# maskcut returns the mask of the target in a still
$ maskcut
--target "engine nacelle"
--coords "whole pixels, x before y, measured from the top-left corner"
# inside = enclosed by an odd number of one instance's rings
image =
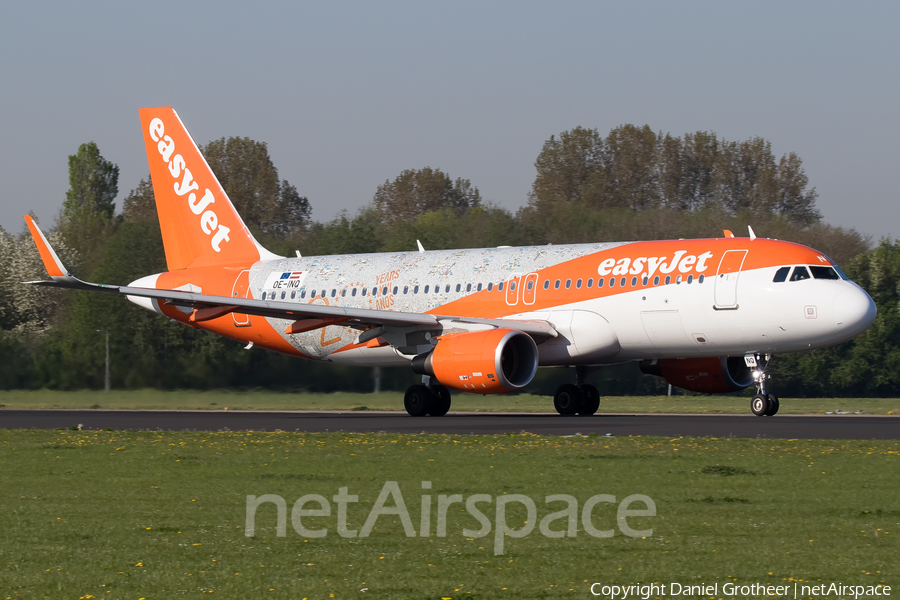
[[[517,391],[530,383],[536,372],[538,364],[538,351],[535,343],[530,336],[520,331],[508,329],[493,329],[481,331],[458,333],[442,336],[432,352],[414,357],[412,367],[415,372],[435,377],[441,384],[447,387],[479,394],[496,394]]]
[[[715,357],[711,358],[664,359],[656,361],[641,361],[640,366],[642,372],[663,377],[671,385],[688,390],[703,393],[720,393],[736,391],[745,388],[754,383],[754,379],[751,368],[746,366],[743,357]]]

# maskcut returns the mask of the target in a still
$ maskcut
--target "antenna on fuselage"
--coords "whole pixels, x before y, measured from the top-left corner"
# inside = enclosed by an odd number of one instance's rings
[[[424,253],[425,251],[425,250],[423,246],[419,240],[417,238],[416,243],[417,241],[418,250],[420,253]]]
[[[723,233],[726,238],[733,238],[734,236],[733,232],[730,230],[726,230],[728,229],[724,230],[723,229]]]
[[[748,225],[748,229],[750,238],[751,241],[755,240],[757,236],[755,234],[751,226]]]

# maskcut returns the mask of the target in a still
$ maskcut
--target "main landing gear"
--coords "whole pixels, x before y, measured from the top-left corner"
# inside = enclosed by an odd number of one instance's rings
[[[419,417],[428,415],[438,417],[446,415],[451,406],[451,396],[447,387],[440,385],[427,385],[428,376],[422,378],[426,383],[410,386],[406,392],[404,400],[404,406],[409,415]]]
[[[589,416],[595,414],[599,408],[600,402],[600,394],[594,385],[582,383],[587,369],[583,366],[577,366],[575,384],[564,384],[557,389],[554,398],[554,407],[560,415],[573,415],[577,414]]]
[[[780,404],[778,397],[771,393],[767,393],[766,387],[766,382],[771,377],[764,374],[771,357],[771,355],[749,354],[745,356],[746,365],[753,369],[754,382],[758,392],[751,398],[751,410],[755,416],[773,416],[778,412]]]

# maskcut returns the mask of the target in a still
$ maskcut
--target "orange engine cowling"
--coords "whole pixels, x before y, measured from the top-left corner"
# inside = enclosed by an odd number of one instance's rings
[[[713,357],[711,358],[665,359],[654,361],[642,361],[640,365],[642,372],[663,377],[671,385],[691,391],[706,393],[720,393],[736,391],[747,387],[754,382],[752,369],[746,366],[743,357]]]
[[[412,367],[415,372],[432,376],[447,387],[474,393],[495,394],[517,391],[530,383],[536,372],[538,364],[538,351],[535,343],[530,336],[520,331],[509,329],[493,329],[482,331],[459,333],[442,336],[432,352],[414,357]]]

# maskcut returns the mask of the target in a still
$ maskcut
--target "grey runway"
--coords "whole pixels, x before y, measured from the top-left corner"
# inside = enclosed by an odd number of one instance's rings
[[[0,409],[0,428],[58,429],[81,426],[85,429],[196,431],[236,430],[318,432],[360,432],[463,434],[497,434],[526,432],[547,435],[592,434],[622,436],[632,435],[801,439],[900,439],[900,416],[805,416],[783,415],[762,418],[749,415],[709,415],[599,414],[591,417],[567,416],[548,414],[451,413],[444,417],[411,417],[402,412],[184,411],[95,410],[16,410]]]

